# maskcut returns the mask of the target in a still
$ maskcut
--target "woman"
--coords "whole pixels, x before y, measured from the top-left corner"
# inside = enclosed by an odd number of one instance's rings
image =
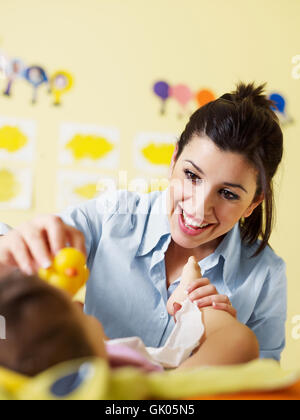
[[[285,262],[273,252],[268,243],[272,228],[273,204],[272,180],[282,157],[282,133],[275,115],[270,109],[271,103],[263,93],[263,87],[240,84],[232,94],[227,94],[201,108],[193,114],[176,146],[170,169],[170,187],[162,193],[140,194],[121,191],[103,194],[100,198],[69,209],[62,216],[43,216],[23,225],[0,239],[0,265],[17,265],[23,271],[29,274],[40,266],[48,267],[52,255],[68,243],[82,250],[86,248],[91,275],[87,287],[85,310],[88,314],[96,316],[103,324],[106,335],[112,338],[139,336],[147,346],[158,347],[164,344],[174,327],[174,320],[166,311],[167,300],[178,285],[182,269],[189,256],[193,255],[198,259],[202,273],[205,277],[197,280],[188,291],[190,299],[196,302],[203,311],[207,337],[220,335],[205,354],[205,342],[184,366],[193,366],[210,363],[211,347],[216,349],[214,363],[227,363],[232,353],[231,341],[239,348],[246,340],[243,328],[237,328],[236,340],[230,336],[235,315],[256,334],[260,347],[260,357],[279,359],[285,343],[286,295]],[[247,353],[255,354],[253,341],[243,355],[234,358],[235,363],[249,360]],[[216,331],[226,317],[230,318],[231,328]],[[218,359],[218,354],[228,354]]]

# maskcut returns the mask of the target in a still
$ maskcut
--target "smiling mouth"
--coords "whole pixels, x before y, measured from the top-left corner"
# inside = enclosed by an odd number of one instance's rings
[[[182,208],[181,210],[181,214],[179,214],[179,226],[180,224],[182,230],[187,234],[191,234],[196,235],[194,234],[199,234],[210,228],[210,227],[215,224],[211,224],[203,223],[202,225],[198,225],[186,216]]]
[[[212,224],[204,222],[201,224],[200,224],[196,222],[186,214],[184,210],[182,208],[182,213],[184,222],[187,227],[191,227],[195,229],[198,228],[204,228]]]

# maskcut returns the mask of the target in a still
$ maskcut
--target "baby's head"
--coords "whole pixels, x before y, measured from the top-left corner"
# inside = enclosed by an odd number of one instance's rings
[[[35,276],[28,277],[15,270],[8,273],[0,273],[0,314],[5,320],[6,339],[0,339],[0,366],[4,367],[28,376],[33,376],[58,363],[74,359],[86,357],[106,357],[103,338],[104,334],[101,324],[95,318],[85,315],[79,307],[75,305],[66,293],[49,285]]]

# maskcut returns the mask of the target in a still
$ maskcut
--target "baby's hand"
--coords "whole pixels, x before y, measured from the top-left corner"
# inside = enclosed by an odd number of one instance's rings
[[[195,257],[191,256],[188,261],[183,268],[181,280],[180,284],[178,286],[172,294],[169,299],[167,303],[167,309],[169,314],[174,316],[174,303],[181,304],[186,300],[187,296],[187,289],[190,284],[197,278],[201,277],[201,271],[197,261]]]
[[[220,295],[217,290],[215,286],[211,284],[208,278],[200,278],[195,280],[191,283],[187,289],[188,296],[191,301],[197,304],[198,308],[202,308],[206,307],[211,306],[216,309],[219,309],[227,312],[236,318],[237,312],[233,307],[227,295]]]
[[[170,315],[175,316],[176,312],[180,309],[181,305],[184,301],[187,298],[196,303],[199,309],[210,306],[216,309],[223,310],[227,312],[236,318],[237,312],[232,306],[228,296],[219,294],[215,286],[211,284],[210,279],[202,277],[200,268],[196,259],[194,256],[191,256],[183,269],[181,282],[177,288],[170,297],[167,303],[167,310]]]

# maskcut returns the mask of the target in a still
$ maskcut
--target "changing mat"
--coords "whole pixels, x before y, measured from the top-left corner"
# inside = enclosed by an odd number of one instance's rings
[[[147,373],[135,368],[123,368],[111,370],[105,361],[98,359],[81,359],[58,365],[31,379],[13,373],[0,368],[0,399],[43,400],[89,400],[114,399],[118,400],[129,399],[180,399],[212,395],[254,391],[258,392],[279,390],[290,386],[300,380],[300,371],[283,371],[278,363],[272,360],[258,360],[245,364],[232,366],[209,368],[202,368],[184,371],[174,371],[159,373]]]

